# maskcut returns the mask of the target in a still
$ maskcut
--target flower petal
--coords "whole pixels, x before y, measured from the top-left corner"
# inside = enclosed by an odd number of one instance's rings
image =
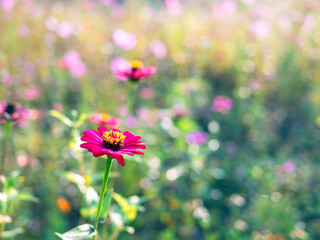
[[[130,150],[128,151],[127,151],[126,150],[126,154],[130,155],[132,154],[128,154],[127,152],[131,152],[131,153],[136,154],[144,155],[144,153],[138,150]],[[123,149],[123,151],[124,151],[124,150]]]
[[[92,129],[89,129],[85,131],[84,130],[83,134],[95,140],[99,141],[103,141],[101,134],[97,131]]]
[[[109,131],[106,127],[102,126],[100,126],[97,128],[98,130],[101,134],[104,132]]]
[[[132,73],[132,77],[137,79],[140,78],[144,78],[149,76],[155,73],[156,72],[156,68],[154,67],[144,67],[136,70]]]
[[[126,154],[132,156],[133,156],[135,155],[131,152],[123,150],[119,150],[118,153],[122,154]]]
[[[89,152],[93,153],[94,158],[95,157],[98,157],[106,154],[105,149],[103,146],[99,146],[94,144],[86,143],[80,145],[81,148],[86,148]]]
[[[123,157],[121,154],[120,156],[116,158],[116,159],[121,166],[125,166],[125,162]]]
[[[97,139],[93,139],[87,136],[83,136],[82,135],[81,140],[92,144],[100,145],[103,143],[100,141],[95,140]]]
[[[140,141],[135,141],[137,142],[132,142],[126,143],[125,141],[124,146],[124,148],[132,148],[130,147],[137,148],[146,149],[146,144],[144,142]]]
[[[125,145],[133,142],[136,142],[140,139],[142,138],[139,136],[135,136],[133,137],[126,137],[124,141],[124,143]]]
[[[111,158],[116,158],[122,155],[118,152],[115,151],[108,156]]]

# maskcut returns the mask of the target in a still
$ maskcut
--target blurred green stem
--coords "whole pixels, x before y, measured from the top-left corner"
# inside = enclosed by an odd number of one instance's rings
[[[94,229],[97,230],[97,227],[100,216],[103,200],[105,193],[108,181],[109,176],[112,163],[112,161],[113,159],[108,156],[107,157],[105,172],[103,182],[101,188],[99,201],[98,205],[97,212],[94,224]],[[93,240],[96,238],[94,236]]]
[[[134,100],[136,93],[138,85],[138,82],[130,81],[130,88],[128,96],[127,109],[125,118],[124,118],[126,122],[127,117],[133,112],[133,106]]]
[[[11,121],[7,121],[5,127],[5,131],[3,141],[2,155],[1,160],[1,167],[0,174],[4,174],[5,172],[5,163],[7,152],[8,142],[11,130],[12,124],[12,122]]]

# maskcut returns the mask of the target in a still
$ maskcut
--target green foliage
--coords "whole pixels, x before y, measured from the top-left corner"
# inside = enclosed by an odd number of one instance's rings
[[[92,225],[88,224],[84,224],[70,230],[63,234],[55,233],[57,236],[63,240],[87,240],[92,239],[92,237],[96,235],[96,231],[94,229]]]

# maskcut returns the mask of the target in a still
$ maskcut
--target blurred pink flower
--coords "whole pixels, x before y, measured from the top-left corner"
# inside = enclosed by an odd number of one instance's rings
[[[233,106],[233,100],[231,98],[224,96],[219,96],[215,97],[212,103],[211,109],[214,111],[219,112],[225,114],[229,112]]]
[[[208,137],[206,133],[201,131],[197,131],[187,134],[186,138],[186,142],[189,144],[195,144],[202,145],[207,143],[208,139]]]
[[[25,92],[25,99],[29,101],[33,101],[39,98],[40,97],[40,93],[38,89],[36,88],[29,88],[31,89],[27,89]]]
[[[62,104],[58,102],[57,102],[52,105],[52,109],[57,111],[61,113],[65,112],[64,111],[64,107],[63,104]]]
[[[70,72],[73,77],[78,78],[82,77],[86,72],[86,65],[82,62],[80,54],[76,51],[70,51],[66,53],[64,59],[61,60],[59,64],[59,68],[60,67],[63,69],[69,69]]]
[[[172,118],[184,118],[190,116],[190,112],[189,109],[183,106],[175,106],[171,108],[170,111],[171,114],[170,114]]]
[[[118,112],[119,116],[124,117],[126,115],[127,109],[127,105],[122,105],[118,108]]]
[[[13,104],[6,102],[1,102],[0,105],[0,124],[2,124],[6,122],[7,121],[12,121],[14,125],[15,124],[22,128],[26,126],[26,121],[28,117],[29,113],[28,109],[26,107],[22,107],[19,105]]]
[[[23,69],[25,72],[26,73],[32,75],[35,71],[35,67],[33,63],[29,62],[25,62],[23,68]]]
[[[120,29],[118,29],[114,31],[112,36],[113,38],[114,43],[125,50],[130,50],[134,48],[136,46],[137,42],[137,37],[133,34],[126,32]]]
[[[93,123],[95,123],[101,125],[102,125],[113,128],[114,127],[118,127],[120,124],[120,120],[118,118],[114,117],[107,113],[96,113],[89,116],[89,120]]]
[[[180,15],[183,11],[183,9],[181,5],[179,0],[165,0],[165,4],[168,11],[171,15],[176,16]]]
[[[18,166],[22,168],[28,166],[28,165],[32,167],[33,168],[34,168],[38,167],[39,163],[39,161],[35,158],[31,156],[29,156],[22,152],[20,152],[17,157],[17,162]]]
[[[7,86],[9,86],[13,85],[14,81],[13,77],[8,73],[5,73],[2,78],[2,82]]]
[[[0,0],[1,6],[4,11],[9,11],[13,8],[15,3],[14,4],[14,0]]]
[[[59,24],[58,20],[53,16],[49,16],[45,21],[45,25],[47,28],[47,29],[52,31],[56,30]]]
[[[143,123],[145,127],[153,127],[157,124],[159,123],[160,117],[160,113],[157,109],[139,108],[137,111],[137,117],[139,121]]]
[[[127,127],[131,128],[135,128],[136,127],[138,122],[136,117],[135,117],[131,115],[126,119],[126,120],[125,122]]]
[[[20,37],[25,37],[29,35],[30,29],[26,24],[22,24],[19,28],[18,32]]]
[[[258,1],[256,0],[242,0],[243,3],[247,5],[252,5],[256,3]]]
[[[167,53],[167,49],[165,44],[159,40],[155,39],[153,40],[152,40],[149,46],[150,50],[154,56],[158,59],[164,59],[166,57]]]
[[[140,94],[141,98],[148,99],[152,99],[154,96],[154,91],[152,89],[148,88],[141,88],[139,92],[139,96]]]
[[[113,72],[120,81],[129,81],[127,80],[137,81],[140,79],[145,78],[149,76],[154,74],[156,72],[156,68],[154,67],[144,67],[143,63],[140,61],[131,61],[129,62],[124,59],[118,57],[114,59],[113,59],[111,63],[111,68]]]
[[[42,120],[44,116],[44,112],[40,110],[34,109],[29,109],[28,119],[30,119],[36,121]]]
[[[86,9],[91,10],[96,8],[97,6],[98,5],[94,2],[90,0],[84,0],[83,3],[83,7]]]
[[[259,20],[252,23],[251,28],[252,32],[256,35],[256,37],[260,39],[264,39],[268,37],[270,34],[272,30],[272,28],[269,22],[263,20]]]
[[[286,161],[283,165],[282,167],[285,172],[290,173],[295,171],[295,163],[291,161]]]
[[[222,1],[216,1],[213,3],[212,10],[214,16],[218,19],[224,19],[229,17],[237,12],[238,8],[238,6],[236,2],[232,0],[224,0]]]
[[[111,4],[115,1],[113,0],[101,0],[101,3],[107,6],[113,5]]]
[[[73,23],[69,21],[63,21],[65,22],[61,22],[58,26],[56,30],[56,32],[59,36],[63,38],[67,38],[71,37],[74,33],[75,32],[75,28]]]

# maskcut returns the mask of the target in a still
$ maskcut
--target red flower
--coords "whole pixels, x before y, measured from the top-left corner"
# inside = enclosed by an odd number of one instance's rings
[[[84,136],[81,137],[81,140],[87,142],[80,145],[80,147],[86,149],[93,154],[94,157],[98,157],[107,154],[111,158],[115,158],[121,166],[125,166],[123,154],[131,155],[138,154],[144,155],[145,154],[137,149],[146,149],[146,145],[143,141],[138,141],[142,137],[133,135],[131,132],[127,131],[122,132],[117,129],[108,130],[106,127],[100,126],[97,131],[92,129],[89,129],[83,132]]]
[[[115,127],[119,126],[120,122],[120,120],[119,119],[114,117],[107,113],[97,113],[90,115],[89,118],[90,121],[97,124],[102,125],[109,127]]]
[[[133,81],[137,81],[142,78],[145,78],[149,76],[154,74],[156,72],[156,68],[154,67],[144,67],[143,63],[140,61],[131,61],[129,62],[124,59],[118,57],[113,60],[111,64],[111,68],[113,72],[119,80],[124,81],[132,80]]]

